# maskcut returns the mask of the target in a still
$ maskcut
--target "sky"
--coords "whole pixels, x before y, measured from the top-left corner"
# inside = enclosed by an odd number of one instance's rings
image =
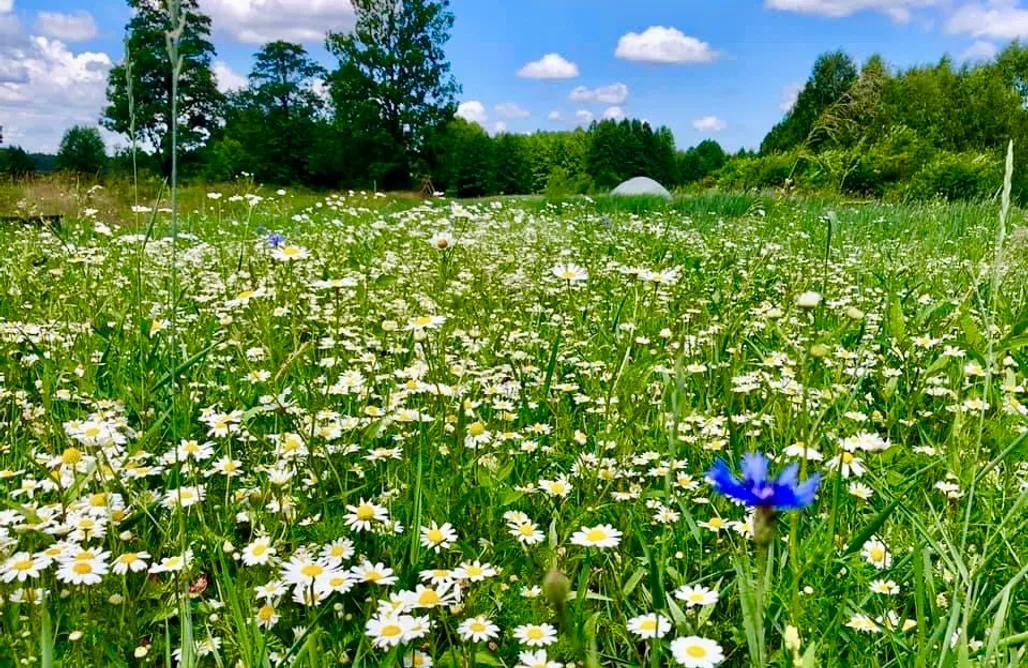
[[[681,150],[711,137],[730,150],[754,147],[791,106],[818,54],[842,48],[859,63],[878,52],[894,69],[935,62],[946,53],[959,62],[987,58],[1012,39],[1028,38],[1028,1],[1014,0],[634,0],[450,0],[456,21],[446,51],[461,87],[459,114],[493,133],[569,129],[595,119],[633,117],[671,128]],[[55,152],[65,129],[76,124],[96,125],[104,105],[107,73],[120,59],[128,6],[115,0],[0,0],[0,119],[6,145],[20,145],[30,151]],[[322,46],[327,29],[344,31],[353,26],[354,14],[347,0],[199,0],[201,9],[213,18],[217,81],[225,91],[244,84],[256,50],[266,41],[284,39],[302,43],[330,69],[335,62]],[[105,132],[109,148],[127,143],[125,138]]]

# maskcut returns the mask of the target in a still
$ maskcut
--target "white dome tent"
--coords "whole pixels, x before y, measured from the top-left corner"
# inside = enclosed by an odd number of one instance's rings
[[[670,199],[671,195],[669,191],[656,181],[648,177],[638,176],[625,181],[616,187],[610,194],[614,196],[657,196]]]

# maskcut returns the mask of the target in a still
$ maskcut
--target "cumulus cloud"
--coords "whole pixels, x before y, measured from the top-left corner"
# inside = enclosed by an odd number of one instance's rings
[[[513,102],[507,102],[496,105],[494,109],[495,112],[502,117],[510,119],[523,119],[528,117],[532,114],[528,110]]]
[[[344,31],[352,28],[355,22],[355,14],[352,6],[348,0],[200,0],[200,8],[212,18],[214,30],[229,33],[236,41],[249,44],[261,44],[276,40],[284,40],[308,44],[321,44],[328,31]]]
[[[484,105],[479,100],[469,100],[459,104],[456,112],[456,116],[480,125],[484,125],[488,119]]]
[[[503,133],[507,131],[507,126],[504,122],[498,121],[493,123],[492,130],[493,134],[498,134]]]
[[[95,125],[105,104],[106,79],[113,62],[107,54],[99,52],[73,53],[64,42],[43,36],[36,36],[0,45],[0,93],[0,118],[4,119],[5,143],[36,151],[56,151],[64,130],[75,124]]]
[[[226,62],[218,60],[213,64],[212,69],[218,90],[224,93],[241,89],[246,87],[248,82],[247,78],[235,72]]]
[[[975,61],[990,60],[997,54],[998,50],[997,46],[991,42],[983,40],[977,40],[969,48],[964,51],[961,57],[962,61]]]
[[[781,94],[781,101],[778,107],[784,112],[792,111],[791,110],[795,104],[798,97],[804,86],[802,83],[791,83],[783,87]]]
[[[632,61],[662,64],[696,64],[713,62],[720,55],[709,44],[698,39],[684,34],[675,27],[651,26],[641,33],[629,32],[619,39],[615,53],[616,57]]]
[[[561,112],[557,110],[553,110],[547,115],[548,120],[553,121],[563,121],[563,116]]]
[[[532,79],[569,79],[579,76],[579,67],[574,63],[569,61],[558,53],[548,53],[538,60],[527,63],[517,73],[517,77]]]
[[[80,11],[70,14],[43,11],[38,13],[35,25],[35,31],[45,36],[61,40],[67,43],[91,40],[98,35],[98,28],[91,14],[87,11]]]
[[[961,6],[949,19],[946,25],[947,31],[951,33],[965,33],[977,37],[986,37],[1004,40],[1010,40],[1028,37],[1028,9],[1019,7],[1014,0],[993,0],[985,4],[972,3]]]
[[[622,107],[618,106],[611,106],[604,111],[601,118],[605,120],[610,120],[619,121],[624,119],[626,115]]]
[[[727,123],[715,116],[707,116],[702,118],[694,120],[692,124],[697,131],[713,133],[719,132],[727,128]]]
[[[573,89],[569,97],[571,101],[578,102],[594,102],[602,104],[618,105],[622,104],[627,100],[628,94],[628,89],[626,85],[622,83],[615,83],[610,85],[592,89],[583,86],[579,86]]]
[[[582,109],[575,112],[575,118],[576,122],[580,124],[587,125],[595,119],[595,115],[590,111]]]
[[[14,5],[13,0],[0,0],[0,14],[8,13],[13,11]]]
[[[836,18],[848,16],[861,11],[872,10],[885,14],[901,24],[910,20],[912,10],[941,4],[943,0],[766,0],[765,5],[769,9]]]

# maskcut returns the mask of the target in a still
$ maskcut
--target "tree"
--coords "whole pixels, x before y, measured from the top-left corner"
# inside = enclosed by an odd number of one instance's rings
[[[678,178],[681,183],[691,183],[699,181],[715,172],[725,164],[727,157],[724,151],[718,142],[708,139],[678,155]]]
[[[424,170],[425,140],[431,130],[450,122],[456,110],[455,98],[461,89],[452,75],[443,49],[454,21],[448,0],[352,0],[357,20],[352,33],[329,33],[325,46],[339,60],[339,68],[330,76],[330,90],[338,122],[351,125],[369,146],[367,154],[383,157],[387,161],[370,170],[380,172],[386,187],[405,187],[410,185],[411,169]]]
[[[263,46],[255,56],[255,64],[249,76],[249,88],[231,98],[226,117],[225,135],[244,147],[248,157],[247,170],[253,172],[259,180],[279,183],[302,182],[308,180],[316,125],[319,121],[324,103],[315,88],[315,82],[325,76],[325,70],[309,57],[302,45],[277,40]],[[226,152],[222,151],[218,154],[223,158]]]
[[[172,148],[171,139],[172,64],[167,49],[166,35],[173,29],[168,12],[169,0],[129,0],[132,16],[127,25],[126,60],[109,72],[107,92],[108,104],[102,120],[104,126],[115,132],[128,134],[132,125],[133,110],[138,137],[156,152],[163,173],[170,174]],[[203,145],[218,126],[224,98],[217,88],[210,64],[216,51],[210,40],[211,19],[199,11],[197,0],[179,0],[184,21],[180,41],[181,70],[178,85],[178,147],[180,151],[190,151]],[[130,109],[128,73],[134,109]]]
[[[103,171],[107,163],[107,157],[104,143],[97,127],[81,126],[75,126],[66,131],[62,139],[54,166],[56,170],[73,172],[84,174],[96,175]]]
[[[852,60],[842,51],[820,55],[815,63],[810,77],[798,96],[794,105],[779,124],[772,129],[762,142],[760,150],[762,155],[791,149],[806,143],[815,124],[825,110],[840,100],[857,79],[857,70]]]
[[[31,174],[35,171],[35,164],[32,158],[21,148],[17,146],[12,146],[6,149],[0,150],[0,172],[5,173],[12,177],[19,177]]]

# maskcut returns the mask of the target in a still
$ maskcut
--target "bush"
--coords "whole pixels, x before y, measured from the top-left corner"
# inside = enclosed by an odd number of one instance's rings
[[[951,201],[976,199],[992,196],[999,190],[1003,181],[1003,167],[998,157],[982,154],[960,153],[945,153],[938,156],[913,177],[906,191],[909,196],[919,198],[941,197]]]

